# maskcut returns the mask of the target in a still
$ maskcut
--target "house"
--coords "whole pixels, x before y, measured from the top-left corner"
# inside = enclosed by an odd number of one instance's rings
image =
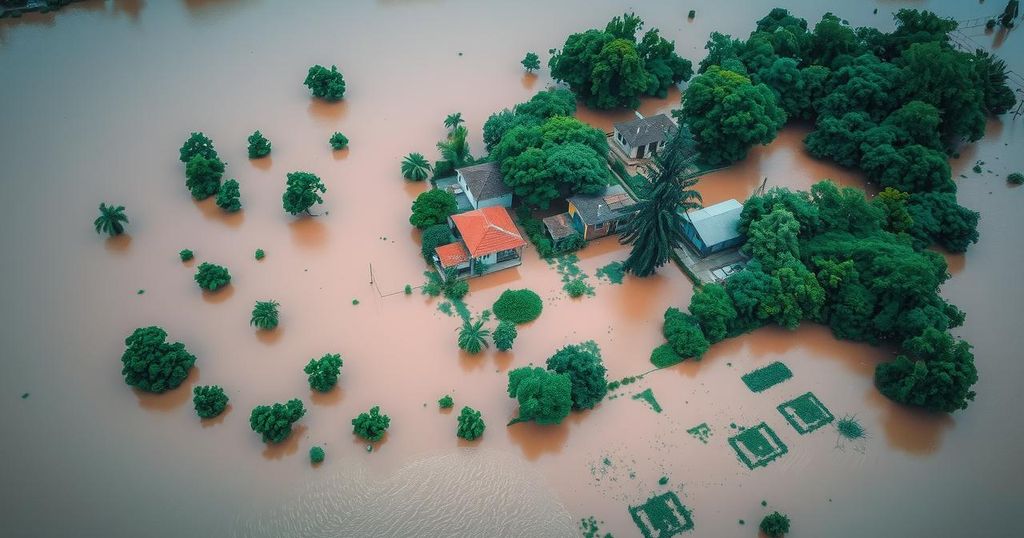
[[[464,193],[473,209],[479,209],[492,206],[511,207],[513,194],[511,190],[503,181],[498,163],[493,161],[456,169],[457,187]]]
[[[485,274],[522,264],[522,251],[526,243],[506,209],[501,206],[490,206],[450,216],[449,223],[456,238],[455,242],[437,247],[434,256],[434,263],[443,278],[449,269],[455,271],[455,277],[461,279]]]
[[[616,232],[634,212],[636,202],[625,190],[621,185],[613,185],[606,188],[602,193],[594,195],[575,195],[568,198],[568,217],[571,221],[573,227],[587,241],[599,238]]]
[[[738,230],[743,205],[734,199],[730,199],[698,210],[685,213],[682,231],[697,254],[703,257],[739,246],[743,243],[743,237]]]
[[[613,124],[613,137],[615,141],[629,159],[642,159],[649,156],[659,148],[664,147],[666,140],[678,129],[675,124],[666,114],[659,114],[649,117],[639,117],[631,121]]]

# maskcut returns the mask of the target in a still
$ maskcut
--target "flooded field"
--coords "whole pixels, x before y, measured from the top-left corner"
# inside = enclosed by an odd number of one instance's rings
[[[0,180],[4,191],[0,268],[0,397],[4,402],[0,498],[5,536],[168,536],[579,535],[578,521],[591,516],[616,537],[641,536],[627,508],[670,490],[693,512],[694,536],[751,536],[764,513],[783,510],[794,522],[793,536],[1012,536],[1022,495],[1024,420],[1019,412],[1024,286],[1019,286],[1023,189],[1006,186],[1005,174],[1024,169],[1024,119],[989,120],[987,137],[952,162],[961,204],[981,212],[980,242],[963,255],[947,256],[952,276],[942,294],[968,314],[957,334],[974,344],[980,378],[975,403],[955,416],[931,415],[892,404],[872,384],[873,368],[892,351],[834,339],[824,327],[768,328],[714,345],[702,360],[653,373],[558,426],[504,425],[517,411],[505,390],[509,369],[543,361],[562,345],[594,339],[601,347],[610,380],[647,373],[666,307],[688,305],[693,286],[673,265],[649,279],[612,284],[595,276],[597,269],[627,256],[613,238],[597,241],[579,254],[595,296],[570,300],[556,271],[528,247],[523,266],[473,280],[466,304],[478,314],[508,288],[532,288],[546,300],[540,319],[520,329],[514,352],[465,355],[456,346],[458,319],[438,311],[437,300],[400,291],[424,282],[418,235],[408,224],[409,204],[426,186],[401,180],[399,159],[415,150],[433,159],[446,113],[463,112],[474,156],[484,153],[480,129],[490,113],[520,102],[552,83],[546,69],[527,77],[518,64],[524,53],[560,46],[565,37],[632,8],[696,63],[711,30],[746,36],[769,5],[702,2],[518,2],[504,6],[469,1],[286,2],[280,1],[118,0],[81,2],[54,14],[0,20]],[[761,184],[806,188],[823,177],[863,188],[861,174],[812,159],[801,148],[809,126],[791,125],[740,164],[704,177],[698,186],[707,203],[746,196]],[[119,375],[125,336],[146,325],[160,325],[199,358],[189,379],[177,390],[157,396],[132,391]],[[188,196],[177,151],[191,130],[207,133],[241,185],[243,210],[230,216]],[[908,5],[964,20],[1003,8],[974,2],[805,2],[786,7],[813,23],[829,8],[856,24],[891,28],[891,12]],[[775,406],[810,391],[837,417],[854,414],[869,433],[865,441],[841,442],[832,427],[799,436]],[[248,426],[251,408],[296,397],[308,408],[288,442],[268,448]],[[764,422],[780,435],[789,452],[767,467],[747,469],[726,442],[738,429]],[[280,209],[286,172],[317,173],[328,186],[321,217],[292,218]],[[311,99],[301,80],[311,64],[337,64],[349,85],[344,101],[333,105]],[[350,419],[375,404],[392,417],[391,429],[370,453],[351,433]],[[345,362],[337,389],[312,394],[301,367],[326,353],[340,353]],[[191,389],[197,384],[220,384],[232,398],[228,413],[202,422],[192,410]],[[128,236],[106,241],[90,227],[101,200],[127,206]],[[987,35],[979,27],[965,32],[1024,73],[1022,35]],[[786,363],[794,377],[764,394],[750,392],[739,377],[776,360]],[[201,293],[192,278],[198,262],[225,264],[233,276],[230,287],[212,295]],[[457,410],[466,404],[481,411],[488,426],[482,439],[470,444],[455,438]],[[282,325],[268,336],[247,325],[255,300],[279,300]],[[274,143],[270,158],[249,161],[245,138],[257,128]],[[632,114],[581,110],[577,116],[604,129]],[[645,115],[678,107],[678,91],[640,106]],[[332,152],[326,140],[337,130],[351,139],[350,149]],[[327,449],[325,464],[311,468],[307,454],[313,444]],[[438,411],[436,399],[451,393],[456,412]],[[650,388],[662,411],[632,397]],[[686,431],[702,423],[711,431],[706,443]],[[182,264],[177,252],[195,250],[196,260]]]

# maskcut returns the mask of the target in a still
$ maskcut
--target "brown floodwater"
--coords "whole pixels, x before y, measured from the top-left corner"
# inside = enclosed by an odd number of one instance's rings
[[[462,111],[475,155],[482,151],[480,128],[489,114],[552,84],[546,69],[527,77],[517,63],[528,49],[546,55],[571,32],[600,25],[633,5],[611,1],[485,3],[452,1],[304,2],[301,10],[286,1],[85,1],[57,13],[0,21],[0,179],[3,189],[0,327],[4,442],[0,446],[3,535],[15,536],[197,536],[280,536],[462,535],[572,536],[580,519],[594,515],[614,536],[640,536],[626,509],[661,491],[674,490],[693,514],[696,536],[749,536],[766,511],[781,510],[793,519],[793,536],[1014,536],[1024,437],[1019,384],[1024,379],[1022,313],[1021,189],[1006,186],[1005,173],[1024,168],[1022,120],[991,120],[986,138],[953,161],[961,203],[981,212],[981,241],[965,255],[948,255],[952,276],[942,293],[968,314],[957,334],[974,344],[980,374],[977,402],[955,416],[931,415],[892,404],[872,387],[873,366],[892,350],[836,340],[825,327],[769,328],[713,346],[703,360],[655,372],[558,426],[504,425],[517,410],[504,391],[509,369],[543,361],[562,345],[593,339],[601,346],[611,380],[647,372],[667,306],[686,307],[693,286],[671,265],[654,277],[615,285],[594,277],[596,269],[627,255],[614,239],[599,240],[580,253],[580,266],[597,290],[593,298],[569,299],[555,270],[528,249],[523,266],[472,281],[467,305],[479,314],[506,288],[534,288],[545,300],[544,314],[521,331],[513,352],[467,356],[455,347],[457,320],[438,311],[436,300],[400,292],[424,281],[417,234],[406,222],[411,201],[426,186],[406,183],[397,172],[401,156],[414,150],[434,157],[445,114]],[[793,125],[737,166],[704,177],[699,186],[707,203],[746,196],[761,184],[806,188],[823,177],[864,188],[861,174],[812,159],[801,148],[809,126]],[[745,36],[768,8],[754,3],[646,2],[636,11],[696,63],[712,30]],[[158,397],[129,390],[119,375],[123,340],[135,327],[158,324],[199,358],[183,387]],[[176,150],[194,129],[210,135],[241,187],[244,211],[227,217],[210,200],[196,203],[188,196]],[[812,22],[829,9],[857,24],[891,28],[890,13],[905,5],[929,8],[962,20],[999,11],[991,2],[801,2],[791,9]],[[810,390],[837,416],[856,415],[870,436],[861,442],[841,442],[831,427],[801,437],[774,407]],[[309,409],[288,442],[268,448],[247,426],[252,406],[300,397]],[[726,443],[734,428],[765,422],[779,434],[790,452],[765,468],[746,470]],[[280,210],[284,176],[299,169],[320,174],[328,188],[319,218],[293,218]],[[334,105],[311,100],[301,81],[312,63],[338,64],[349,86],[344,101]],[[339,386],[328,394],[311,394],[301,366],[330,351],[345,359]],[[392,417],[392,428],[370,453],[351,433],[350,419],[375,404]],[[208,422],[194,416],[190,391],[197,384],[221,384],[232,398],[228,413]],[[109,241],[90,228],[100,200],[127,205],[129,235]],[[778,359],[792,368],[794,378],[759,395],[746,390],[739,376]],[[965,32],[1023,72],[1020,36],[974,29]],[[201,293],[191,276],[203,260],[229,266],[233,285],[217,294]],[[281,326],[270,334],[257,332],[246,323],[254,301],[273,298],[281,302]],[[455,437],[457,411],[465,404],[480,410],[489,427],[481,440],[470,444]],[[245,138],[257,128],[274,142],[270,159],[248,161]],[[633,114],[581,110],[579,116],[603,129]],[[670,111],[679,103],[679,91],[642,102],[644,114]],[[350,149],[333,153],[326,140],[336,130],[351,138]],[[314,444],[326,448],[327,462],[311,468],[306,452]],[[650,388],[664,411],[657,413],[632,395]],[[712,430],[706,445],[685,432],[702,422]],[[435,400],[450,392],[456,410],[438,411]],[[193,249],[197,260],[182,264],[176,253]],[[988,174],[969,170],[980,159]]]

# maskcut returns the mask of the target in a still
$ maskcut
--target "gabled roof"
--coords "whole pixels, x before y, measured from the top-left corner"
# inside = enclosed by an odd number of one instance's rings
[[[708,247],[739,237],[738,225],[743,206],[735,198],[685,214],[687,219],[692,223],[699,236]]]
[[[584,224],[594,225],[620,218],[632,212],[636,202],[624,189],[621,185],[608,186],[602,194],[590,195],[575,195],[567,199],[573,205]]]
[[[667,139],[666,133],[674,133],[678,127],[665,113],[652,116],[614,124],[614,130],[621,134],[627,145],[635,147]]]
[[[462,243],[457,242],[439,246],[435,248],[438,259],[442,267],[447,268],[455,267],[469,261],[469,255]]]
[[[523,246],[525,242],[505,208],[501,206],[492,206],[455,215],[451,218],[470,254],[474,257],[478,257],[504,250],[514,249]]]
[[[573,227],[568,213],[561,213],[541,219],[547,229],[553,240],[557,241],[565,238],[577,233]]]
[[[456,170],[465,180],[468,189],[477,201],[501,197],[512,192],[510,188],[504,184],[498,163],[494,162],[488,162],[461,168]]]

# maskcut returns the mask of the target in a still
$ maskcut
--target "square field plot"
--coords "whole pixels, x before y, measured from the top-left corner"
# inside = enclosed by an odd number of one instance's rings
[[[813,431],[833,421],[834,417],[830,412],[816,397],[813,393],[808,392],[798,397],[780,405],[776,408],[801,436],[802,435]]]
[[[650,498],[643,505],[629,507],[629,511],[633,520],[645,538],[669,538],[691,530],[694,526],[690,512],[681,502],[675,492],[669,492]]]
[[[742,376],[741,378],[748,388],[755,393],[763,391],[789,379],[793,376],[792,371],[783,363],[777,361],[760,368],[752,371]]]
[[[758,425],[747,429],[728,439],[729,444],[735,451],[739,460],[750,469],[765,466],[772,461],[788,452],[788,449],[775,433],[766,423],[762,422]]]

